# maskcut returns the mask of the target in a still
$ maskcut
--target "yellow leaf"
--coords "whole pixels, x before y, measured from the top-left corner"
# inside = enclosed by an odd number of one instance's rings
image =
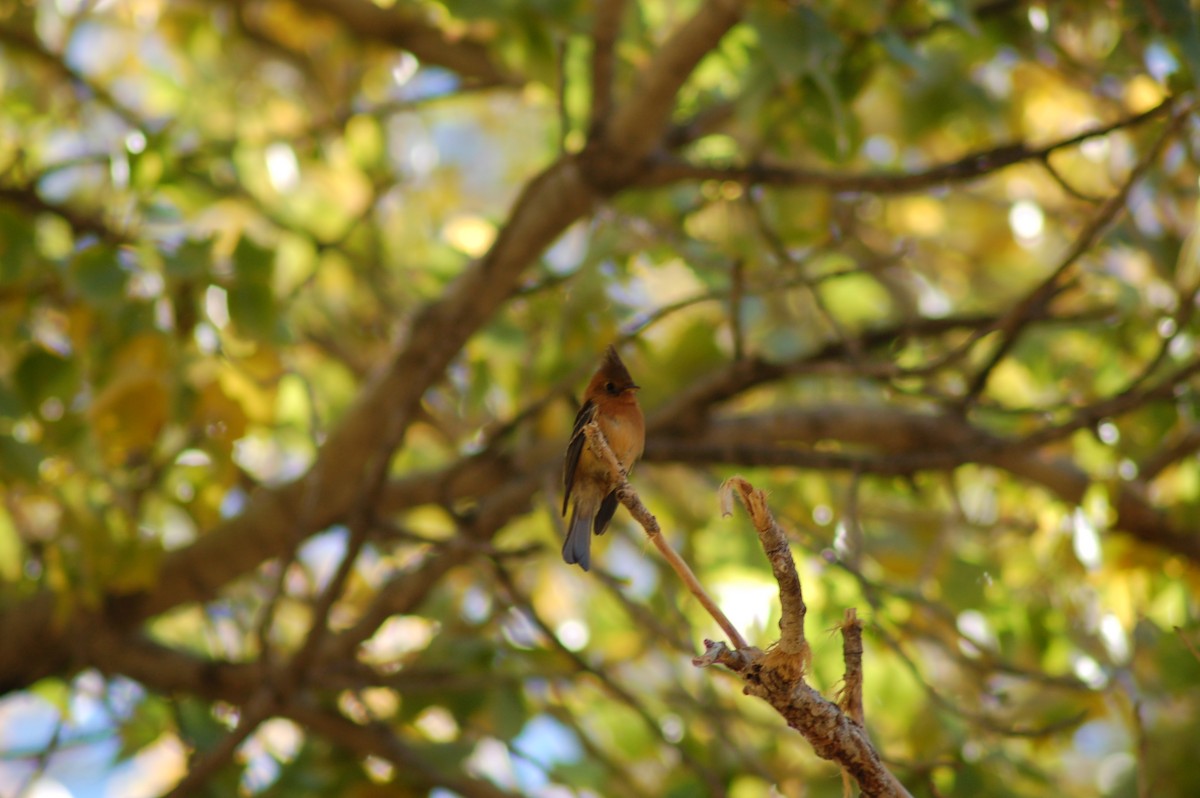
[[[247,419],[244,408],[227,393],[219,382],[214,380],[209,382],[199,389],[199,395],[192,421],[203,428],[206,437],[219,445],[222,450],[226,449],[245,434]]]
[[[155,443],[168,418],[169,389],[162,372],[140,371],[123,373],[107,385],[97,396],[88,410],[88,417],[102,457],[108,465],[122,465],[137,457],[144,455]]]
[[[121,465],[145,454],[155,443],[168,418],[171,393],[169,340],[161,334],[142,334],[129,340],[114,357],[111,371],[112,377],[98,391],[87,412],[92,432],[98,443],[101,456],[107,465]]]
[[[160,334],[143,334],[130,339],[116,355],[113,366],[113,372],[118,375],[136,372],[163,372],[168,368],[170,361],[167,338]]]
[[[160,547],[137,541],[134,545],[126,546],[118,555],[118,560],[107,581],[109,592],[117,594],[131,594],[153,587],[157,582],[163,551]]]
[[[24,548],[18,532],[9,513],[0,507],[0,578],[6,582],[15,583],[21,576]]]

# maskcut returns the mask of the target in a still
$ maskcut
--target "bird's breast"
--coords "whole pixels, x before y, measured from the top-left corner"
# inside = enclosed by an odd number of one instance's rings
[[[617,458],[624,467],[628,468],[641,454],[643,446],[643,429],[640,420],[629,419],[615,416],[607,418],[601,426],[607,440]]]

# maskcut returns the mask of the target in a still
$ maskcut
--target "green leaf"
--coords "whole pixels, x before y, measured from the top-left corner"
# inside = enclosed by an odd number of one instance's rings
[[[237,282],[228,289],[227,301],[230,317],[237,327],[239,333],[247,337],[262,340],[271,340],[275,338],[277,317],[275,298],[269,285],[256,282]]]
[[[161,737],[164,729],[169,727],[171,722],[171,710],[167,702],[153,696],[148,696],[139,703],[131,714],[120,724],[119,731],[121,745],[118,756],[122,759],[126,759],[134,755]]]
[[[247,237],[241,237],[233,255],[234,282],[228,289],[227,302],[230,316],[241,335],[262,341],[273,341],[281,338],[278,322],[278,310],[272,283],[275,256],[273,251],[259,246]]]
[[[1194,84],[1200,74],[1200,28],[1190,2],[1186,0],[1159,0],[1157,6],[1166,23],[1166,29],[1181,53],[1187,65]]]
[[[0,208],[0,284],[17,282],[28,276],[36,258],[36,251],[32,225],[29,219]]]
[[[17,394],[12,391],[8,386],[0,383],[0,418],[16,418],[24,414],[26,410]]]
[[[184,280],[199,280],[204,278],[209,274],[212,264],[212,240],[189,240],[179,247],[175,253],[165,256],[166,275]]]
[[[844,49],[843,43],[836,31],[832,30],[822,16],[805,5],[780,11],[758,8],[747,17],[750,25],[756,30],[763,53],[780,75],[793,80],[807,75],[830,74],[836,71]]]
[[[68,712],[73,692],[68,683],[56,678],[47,678],[36,683],[29,692],[45,701],[65,716]]]
[[[77,384],[77,370],[74,362],[36,346],[28,352],[18,365],[14,374],[14,382],[17,393],[28,408],[37,408],[47,399],[53,397],[65,400],[74,392]]]
[[[926,66],[926,62],[899,32],[895,28],[889,27],[881,32],[876,39],[883,47],[886,52],[896,61],[915,70],[921,70]]]
[[[103,245],[96,245],[81,251],[73,258],[70,268],[70,276],[85,301],[95,306],[108,307],[121,303],[125,297],[125,289],[128,279],[128,273],[119,262],[117,252],[114,248]]]
[[[939,583],[948,603],[958,608],[973,608],[985,605],[985,591],[989,578],[988,570],[983,566],[960,559],[947,561],[947,567],[939,577]]]
[[[0,475],[7,481],[23,481],[27,483],[37,483],[39,479],[39,467],[43,457],[43,452],[37,447],[27,443],[16,440],[10,435],[0,434]]]
[[[492,732],[501,739],[508,740],[515,738],[522,730],[530,717],[521,693],[516,690],[499,689],[490,691],[488,705],[489,726]]]
[[[887,319],[892,309],[892,302],[888,292],[874,277],[864,274],[848,274],[823,282],[818,290],[829,311],[842,324],[854,329],[863,329],[882,322]]]
[[[274,251],[259,246],[248,237],[242,236],[233,254],[233,264],[236,277],[240,282],[270,285],[274,269]]]
[[[978,34],[978,26],[971,3],[966,0],[936,0],[931,5],[933,11],[953,23],[969,34],[974,35]]]
[[[207,750],[219,744],[228,733],[228,729],[213,716],[212,706],[208,702],[188,697],[179,701],[175,709],[175,715],[181,738],[198,750]]]

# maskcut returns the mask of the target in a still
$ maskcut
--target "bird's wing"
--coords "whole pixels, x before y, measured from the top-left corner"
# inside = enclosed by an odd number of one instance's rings
[[[571,437],[567,449],[564,465],[564,495],[562,509],[562,515],[566,514],[569,499],[573,485],[575,474],[583,448],[586,444],[586,436],[583,428],[594,418],[597,407],[593,401],[588,400],[580,409],[576,417]]]
[[[618,502],[615,490],[607,494],[600,504],[593,522],[593,530],[596,535],[603,535],[615,512]]]

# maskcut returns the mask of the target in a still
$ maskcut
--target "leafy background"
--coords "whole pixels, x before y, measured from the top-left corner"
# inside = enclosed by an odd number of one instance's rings
[[[0,795],[612,795],[841,795],[840,774],[724,672],[692,668],[691,658],[717,631],[620,512],[588,575],[559,561],[558,467],[580,389],[608,341],[620,342],[651,422],[646,456],[633,481],[675,545],[753,643],[769,645],[779,616],[773,580],[745,518],[720,518],[715,488],[736,472],[769,491],[772,509],[793,535],[817,653],[809,679],[831,697],[842,674],[834,629],[848,606],[866,620],[866,723],[890,767],[915,795],[1195,796],[1194,742],[1200,735],[1197,322],[1195,75],[1200,67],[1200,27],[1185,0],[1104,3],[939,0],[814,2],[371,2],[367,0],[20,0],[0,6],[0,733]]]

